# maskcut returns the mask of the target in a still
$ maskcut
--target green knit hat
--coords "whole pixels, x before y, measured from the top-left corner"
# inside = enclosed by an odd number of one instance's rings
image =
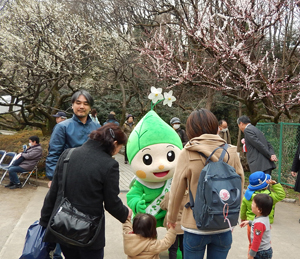
[[[164,143],[168,144],[172,144],[176,146],[180,149],[183,148],[181,140],[176,131],[169,125],[160,118],[154,110],[150,110],[139,122],[134,129],[130,135],[128,141],[126,148],[128,159],[130,164],[136,154],[142,149],[146,147],[151,145]]]

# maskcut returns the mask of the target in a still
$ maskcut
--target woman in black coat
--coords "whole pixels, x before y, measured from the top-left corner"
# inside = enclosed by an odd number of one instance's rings
[[[300,201],[300,142],[299,142],[297,150],[295,154],[295,155],[292,166],[291,172],[292,176],[296,177],[297,176],[294,189],[297,192],[299,192],[299,203]]]
[[[109,123],[91,133],[88,140],[82,146],[78,147],[73,151],[68,164],[65,191],[65,195],[74,207],[75,206],[81,212],[94,216],[99,216],[104,215],[104,208],[113,216],[121,222],[124,223],[128,217],[131,217],[131,210],[124,205],[119,197],[119,163],[111,157],[118,153],[123,145],[127,143],[127,138],[123,131],[115,124]],[[81,259],[85,258],[90,259],[103,258],[105,242],[105,221],[103,218],[101,230],[97,239],[92,245],[86,248],[82,248],[66,244],[60,240],[47,230],[45,236],[44,241],[48,242],[59,243],[66,259]],[[57,210],[62,198],[62,184],[63,162],[66,157],[69,150],[65,150],[60,157],[57,164],[51,187],[45,198],[43,207],[41,211],[40,225],[47,227],[50,218]]]

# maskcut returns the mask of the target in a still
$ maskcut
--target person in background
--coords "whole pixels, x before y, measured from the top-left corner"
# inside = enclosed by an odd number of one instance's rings
[[[89,115],[89,114],[94,103],[92,96],[85,90],[79,90],[73,94],[71,99],[73,112],[74,112],[73,117],[64,121],[60,123],[55,126],[49,142],[48,155],[46,159],[46,175],[50,181],[49,180],[48,187],[50,188],[58,159],[65,149],[81,146],[84,142],[86,142],[90,133],[94,130],[99,129],[100,125],[93,122]],[[62,259],[59,245],[57,245],[54,255],[53,259]]]
[[[178,117],[174,117],[170,120],[170,124],[175,131],[176,131],[180,138],[184,147],[187,142],[188,142],[188,138],[185,131],[180,127],[181,123],[180,119]]]
[[[240,226],[243,227],[250,225],[251,229],[251,245],[250,250],[248,255],[248,259],[254,259],[252,258],[261,259],[271,259],[273,252],[271,245],[271,228],[269,219],[269,215],[272,210],[273,202],[272,197],[266,194],[258,194],[254,196],[251,207],[252,207],[252,211],[255,215],[255,219],[252,221],[250,220],[241,222]]]
[[[49,187],[51,185],[51,181],[53,177],[54,171],[59,157],[65,149],[80,146],[88,139],[88,135],[94,130],[95,130],[101,126],[93,122],[89,116],[89,113],[94,102],[93,98],[87,91],[83,90],[79,90],[73,94],[71,99],[73,112],[74,112],[73,117],[62,122],[56,125],[50,139],[48,153],[46,160],[46,175],[50,181]]]
[[[251,173],[258,171],[263,171],[263,172],[271,175],[272,170],[276,168],[275,161],[278,161],[272,146],[266,139],[264,135],[261,131],[251,124],[250,118],[246,116],[242,116],[238,118],[237,122],[239,129],[244,133],[246,148],[247,146],[247,159]]]
[[[126,120],[122,127],[122,129],[127,136],[128,139],[129,137],[129,136],[134,128],[135,127],[134,120],[134,116],[130,114],[128,114],[126,118]],[[128,159],[126,149],[126,145],[125,147],[125,155],[124,153],[125,164],[128,164]]]
[[[291,174],[294,178],[295,177],[297,176],[295,184],[294,189],[296,192],[299,192],[299,199],[298,201],[300,206],[300,143],[299,141],[298,146],[297,151],[296,151],[293,162],[291,170]],[[300,223],[300,220],[299,221]]]
[[[109,113],[106,121],[106,122],[103,123],[103,125],[106,125],[108,123],[114,123],[119,126],[119,122],[115,119],[115,115],[110,113],[110,115]]]
[[[35,136],[31,136],[30,138],[29,136],[29,148],[28,148],[24,151],[16,156],[14,163],[8,168],[10,182],[8,185],[4,186],[11,189],[21,188],[21,184],[19,179],[17,173],[24,172],[30,172],[36,166],[37,162],[41,159],[42,155],[42,148],[40,144],[39,143],[39,137]]]
[[[226,121],[222,119],[218,122],[219,126],[219,133],[220,137],[226,141],[228,143],[226,144],[231,144],[231,138],[230,133],[228,127],[228,125]]]
[[[94,107],[91,111],[91,114],[89,114],[90,117],[94,123],[101,125],[97,117],[97,112],[95,108]]]
[[[132,216],[132,212],[128,207],[124,205],[119,197],[119,179],[120,175],[118,162],[111,157],[118,153],[122,146],[126,144],[127,138],[123,131],[116,124],[109,124],[91,132],[89,139],[81,146],[76,148],[71,155],[68,165],[64,195],[78,210],[86,214],[103,217],[101,229],[94,243],[87,247],[81,247],[73,245],[69,245],[59,238],[55,236],[47,228],[44,238],[45,242],[58,243],[61,245],[61,249],[66,259],[99,259],[103,258],[105,242],[105,210],[122,223]],[[45,198],[41,212],[40,225],[46,228],[49,222],[52,213],[57,211],[63,196],[62,192],[63,164],[69,150],[65,150],[59,158],[51,187]]]
[[[61,122],[66,120],[67,118],[66,114],[67,113],[61,111],[57,112],[55,115],[51,115],[56,118],[56,122],[57,124]]]
[[[195,198],[199,179],[201,172],[205,165],[206,160],[199,152],[203,153],[207,158],[217,148],[226,143],[218,134],[218,121],[213,113],[206,109],[194,110],[187,119],[186,128],[186,132],[189,140],[179,155],[171,186],[168,210],[167,219],[167,226],[173,225],[175,228],[175,224],[182,200],[189,185],[189,188]],[[232,233],[230,228],[213,230],[198,230],[191,207],[184,207],[181,220],[181,227],[184,231],[184,238],[183,242],[185,258],[192,259],[203,259],[205,251],[207,248],[207,259],[226,259],[232,243]],[[241,189],[243,189],[244,183],[244,172],[238,155],[236,146],[229,145],[224,161],[228,160],[228,164],[234,168],[237,174],[241,176]],[[222,153],[219,148],[212,156],[212,161],[217,161]]]

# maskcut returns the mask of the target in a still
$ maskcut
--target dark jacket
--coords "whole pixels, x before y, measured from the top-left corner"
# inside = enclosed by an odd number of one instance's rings
[[[21,157],[25,158],[24,159],[24,161],[20,163],[20,165],[19,166],[24,169],[30,171],[34,168],[38,161],[41,159],[42,155],[42,148],[40,144],[29,147],[25,152],[22,153]]]
[[[294,157],[292,166],[291,171],[300,173],[300,142],[299,142],[297,150]]]
[[[247,159],[251,173],[258,171],[263,171],[276,168],[276,166],[274,162],[270,160],[271,155],[275,154],[272,146],[266,139],[263,133],[258,129],[254,126],[250,124],[245,128],[244,132],[245,140],[247,151]]]
[[[68,165],[66,182],[65,195],[69,200],[78,210],[91,215],[98,216],[104,214],[104,207],[113,216],[124,224],[128,215],[128,208],[124,205],[119,197],[119,166],[118,162],[105,152],[99,142],[90,139],[80,147],[76,148],[73,152]],[[50,189],[45,198],[41,213],[40,224],[45,227],[47,226],[51,215],[56,212],[62,198],[62,183],[63,161],[69,150],[65,150],[59,159]],[[95,242],[89,249],[102,249],[105,245],[105,220],[103,220],[103,225],[98,238]],[[61,243],[57,238],[50,233],[50,231],[46,231],[44,240],[50,242]]]
[[[49,179],[52,180],[56,164],[60,156],[65,149],[81,146],[88,139],[88,135],[94,130],[99,129],[100,125],[93,122],[89,115],[87,118],[87,122],[84,124],[78,119],[76,115],[73,115],[73,117],[57,124],[54,129],[50,139],[48,151],[48,155],[46,159],[46,174]]]
[[[182,142],[184,148],[185,145],[188,141],[189,140],[186,134],[185,130],[181,129],[183,128],[180,128],[176,129],[176,131],[180,138]]]

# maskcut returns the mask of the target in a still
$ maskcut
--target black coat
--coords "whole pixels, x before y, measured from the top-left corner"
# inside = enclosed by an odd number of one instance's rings
[[[295,154],[292,166],[291,171],[296,172],[298,172],[294,188],[295,191],[300,192],[300,142],[299,142],[297,150]]]
[[[270,160],[271,156],[275,153],[272,146],[266,139],[263,133],[258,129],[254,126],[250,124],[250,125],[245,128],[244,133],[245,140],[247,151],[247,159],[251,173],[258,171],[265,171],[269,169],[275,169],[276,167],[275,163]]]
[[[98,141],[90,140],[74,150],[69,161],[66,180],[65,195],[69,200],[78,210],[91,215],[99,216],[104,213],[103,203],[106,210],[113,216],[124,224],[128,215],[128,208],[124,205],[119,197],[119,166],[118,162],[105,152],[103,148]],[[44,202],[41,212],[40,224],[45,227],[47,226],[51,215],[55,213],[62,199],[62,184],[63,162],[69,150],[65,150],[60,157],[56,167],[51,187],[46,196]],[[105,220],[103,220],[103,225],[98,238],[93,245],[87,249],[102,249],[105,245]],[[44,240],[50,242],[61,243],[50,231],[46,231]]]

